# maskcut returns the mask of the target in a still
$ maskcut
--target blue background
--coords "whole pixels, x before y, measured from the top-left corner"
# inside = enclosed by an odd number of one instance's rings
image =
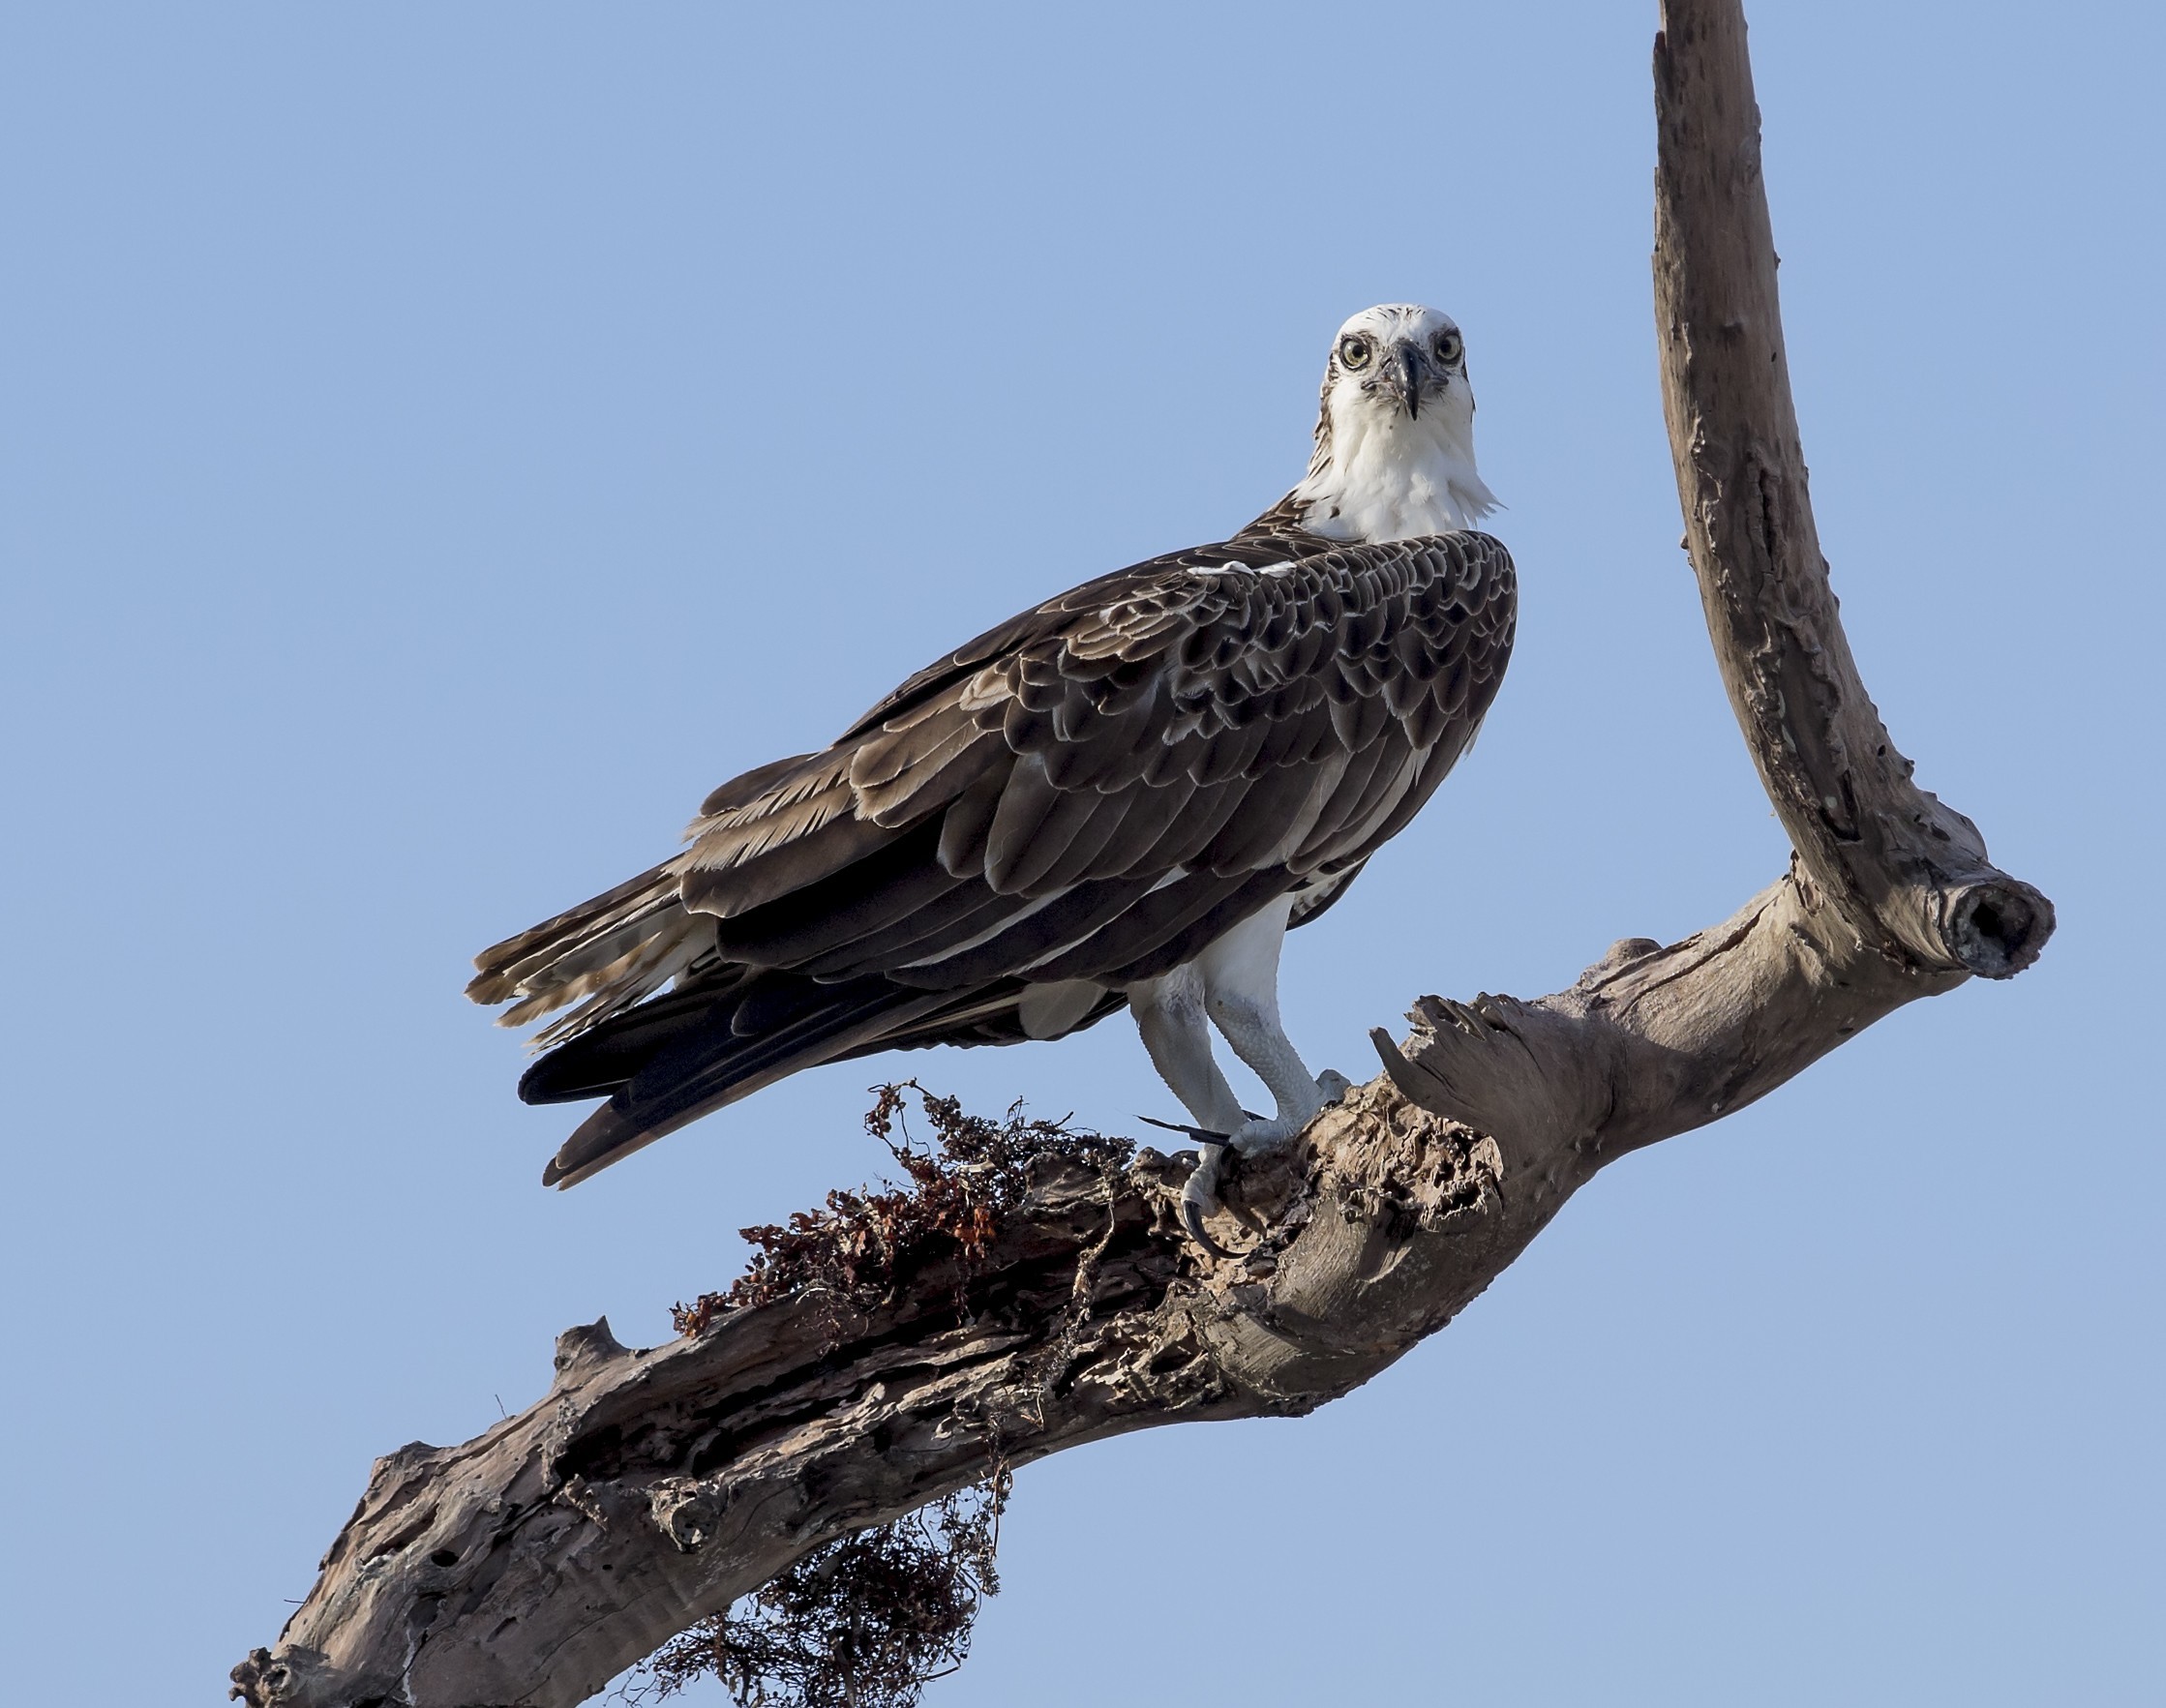
[[[606,1311],[626,1340],[665,1338],[668,1307],[737,1271],[737,1235],[877,1168],[858,1124],[870,1063],[792,1080],[565,1195],[536,1184],[566,1118],[512,1099],[520,1048],[459,995],[472,951],[653,861],[714,782],[827,737],[904,673],[1012,610],[1108,568],[1234,528],[1300,474],[1330,332],[1372,301],[1428,300],[1467,329],[1486,472],[1524,584],[1519,658],[1478,752],[1330,918],[1288,945],[1288,1022],[1314,1064],[1369,1073],[1366,1034],[1424,991],[1554,990],[1620,935],[1678,936],[1721,918],[1778,873],[1786,852],[1721,696],[1678,535],[1648,311],[1651,7],[1614,4],[985,7],[71,5],[8,8],[0,108],[7,973],[5,1559],[10,1692],[23,1701],[205,1703],[301,1595],[378,1452],[464,1438],[545,1390],[551,1335]],[[1608,1171],[1458,1325],[1312,1420],[1156,1432],[1065,1455],[1022,1476],[976,1657],[932,1703],[1435,1701],[1475,1704],[2153,1703],[2163,1698],[2156,944],[2161,15],[2156,7],[1760,0],[1755,42],[1790,345],[1822,533],[1863,673],[1921,779],[1984,825],[2000,861],[2057,899],[2061,932],[2033,973],[1901,1011],[1759,1106]],[[1059,1046],[903,1059],[937,1087],[1114,1126],[1172,1109],[1124,1023]]]

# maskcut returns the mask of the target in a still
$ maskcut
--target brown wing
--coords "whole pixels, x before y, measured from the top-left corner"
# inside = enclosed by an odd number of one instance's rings
[[[722,804],[695,824],[679,884],[686,907],[715,916],[721,959],[837,979],[877,973],[921,988],[957,988],[999,976],[1132,978],[1193,944],[1195,922],[1238,893],[1251,911],[1310,874],[1355,864],[1399,827],[1440,781],[1486,711],[1509,654],[1516,596],[1509,555],[1488,536],[1461,534],[1383,546],[1328,546],[1311,538],[1252,541],[1159,559],[1050,601],[907,682],[839,741],[745,800]]]
[[[537,1064],[523,1091],[535,1097],[630,1090],[697,1033],[757,1042],[759,1084],[814,1061],[897,1042],[997,1034],[1026,985],[1087,979],[1111,988],[1173,967],[1279,895],[1348,873],[1418,810],[1471,737],[1494,694],[1510,650],[1517,595],[1509,554],[1488,535],[1460,534],[1357,547],[1291,534],[1251,537],[1158,559],[1083,585],[1014,618],[905,682],[827,750],[753,771],[708,797],[684,854],[650,875],[489,952],[472,991],[481,1001],[518,997],[521,1018],[584,999],[546,1037],[573,1040]],[[798,1049],[783,1053],[745,1010],[755,999],[792,1014]],[[708,1037],[699,1078],[707,1093],[728,1076]],[[664,1040],[632,1063],[632,1034]],[[671,975],[678,992],[639,1007]]]

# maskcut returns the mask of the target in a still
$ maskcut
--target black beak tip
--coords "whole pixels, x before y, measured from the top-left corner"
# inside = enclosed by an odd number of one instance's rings
[[[1420,347],[1409,343],[1397,345],[1388,353],[1381,376],[1383,385],[1402,405],[1410,420],[1418,419],[1422,393],[1427,376],[1424,355]]]

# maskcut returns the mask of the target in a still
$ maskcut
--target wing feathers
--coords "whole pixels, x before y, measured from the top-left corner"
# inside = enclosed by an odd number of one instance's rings
[[[1090,802],[1087,819],[1031,883],[1034,888],[1066,888],[1093,874],[1102,877],[1118,876],[1128,870],[1127,865],[1116,866],[1106,856],[1109,845],[1120,836],[1147,792],[1143,785],[1133,785],[1118,794],[1104,794],[1094,791],[1078,792],[1078,797]]]
[[[1049,898],[998,932],[954,952],[898,970],[893,975],[902,982],[933,989],[956,989],[1013,974],[1069,947],[1125,914],[1152,889],[1152,882],[1147,879],[1102,880]]]
[[[1191,863],[1202,869],[1219,873],[1250,871],[1278,854],[1302,817],[1317,780],[1310,767],[1286,767],[1269,772],[1250,785],[1237,811],[1229,816],[1210,841],[1197,852]]]
[[[894,830],[868,820],[839,815],[794,839],[771,841],[725,865],[707,866],[700,863],[701,847],[696,844],[679,884],[682,901],[686,909],[729,918],[834,875],[857,860],[878,852],[893,838]]]
[[[800,970],[823,979],[849,977],[895,967],[964,944],[998,927],[1018,911],[1018,899],[998,895],[979,879],[960,882],[936,901],[911,913],[888,927],[843,944],[800,965]]]
[[[1254,891],[1251,913],[1286,887],[1277,874],[1214,875],[1199,874],[1152,891],[1078,944],[1036,965],[1031,972],[1035,979],[1097,978],[1114,983],[1158,975],[1188,958],[1210,939],[1203,938],[1184,953],[1190,926],[1237,893]]]
[[[828,877],[716,924],[716,948],[730,960],[767,968],[800,966],[836,948],[857,944],[906,922],[921,921],[928,910],[944,902],[962,886],[931,857],[940,827],[929,821],[870,856]]]
[[[1250,787],[1248,778],[1238,777],[1188,792],[1172,823],[1144,857],[1132,869],[1138,874],[1188,866],[1219,831],[1242,803]]]
[[[1033,754],[1012,766],[987,835],[983,869],[986,880],[995,890],[1012,894],[1025,889],[1029,877],[1042,870],[1066,847],[1089,811],[1089,801],[1076,794],[1056,789],[1047,778],[1044,764]]]
[[[907,681],[827,750],[759,766],[711,794],[680,857],[485,952],[470,993],[528,1017],[578,1002],[548,1036],[574,1040],[536,1066],[535,1091],[588,1095],[639,1057],[640,1065],[553,1168],[568,1182],[672,1125],[797,1066],[899,1042],[1022,1037],[1018,1004],[1027,982],[1088,978],[1112,986],[1169,967],[1319,869],[1345,875],[1419,809],[1486,713],[1510,649],[1516,595],[1510,560],[1495,541],[1469,533],[1369,547],[1266,531],[1103,577],[1004,623]],[[1062,998],[1058,1013],[1098,1017],[1086,991]]]

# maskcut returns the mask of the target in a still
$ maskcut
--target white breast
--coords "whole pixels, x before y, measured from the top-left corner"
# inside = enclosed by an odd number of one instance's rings
[[[1293,497],[1311,504],[1304,525],[1328,538],[1382,543],[1473,527],[1498,504],[1477,471],[1469,449],[1459,443],[1448,421],[1396,417],[1380,420],[1358,416],[1336,422],[1330,463],[1297,486]]]

